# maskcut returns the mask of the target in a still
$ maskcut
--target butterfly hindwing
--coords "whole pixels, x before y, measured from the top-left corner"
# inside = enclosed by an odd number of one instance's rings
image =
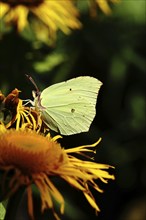
[[[64,106],[53,108],[48,109],[48,108],[42,112],[42,117],[46,123],[51,129],[61,133],[62,134],[66,135],[78,133],[89,130],[90,123],[91,125],[93,119],[95,116],[95,110],[93,107],[91,110],[91,106],[87,106],[89,105],[78,107],[80,106],[73,105],[69,105],[64,107]],[[92,119],[91,117],[90,115],[92,115]],[[55,115],[54,113],[55,111]]]

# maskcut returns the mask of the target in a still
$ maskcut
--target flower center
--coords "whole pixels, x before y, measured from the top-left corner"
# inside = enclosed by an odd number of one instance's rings
[[[9,134],[11,135],[7,136],[7,142],[16,146],[19,148],[30,151],[35,151],[36,153],[36,151],[48,149],[48,143],[47,139],[46,139],[42,136],[35,134],[19,133],[18,132],[17,137],[15,133],[13,134]]]
[[[13,7],[16,6],[20,5],[24,5],[29,7],[30,6],[37,6],[43,2],[45,0],[0,0],[0,2],[3,2],[8,4]]]
[[[0,142],[0,166],[7,166],[11,165],[17,168],[23,172],[23,173],[31,175],[33,173],[45,172],[49,173],[52,172],[57,169],[66,162],[66,155],[59,144],[53,141],[48,139],[48,138],[32,132],[15,131],[11,131],[2,135]]]

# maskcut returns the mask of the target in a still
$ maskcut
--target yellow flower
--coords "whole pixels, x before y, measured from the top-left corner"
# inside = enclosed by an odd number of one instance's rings
[[[61,145],[57,142],[58,136],[52,138],[48,136],[43,136],[35,132],[30,130],[24,131],[18,131],[11,129],[7,130],[0,133],[0,171],[3,175],[0,185],[1,189],[5,187],[5,182],[9,180],[9,187],[10,191],[7,193],[7,197],[11,195],[17,191],[21,186],[26,186],[27,193],[28,197],[28,212],[31,218],[34,219],[33,206],[32,194],[32,190],[31,185],[34,183],[40,192],[41,202],[42,200],[41,209],[42,212],[48,208],[52,209],[52,211],[56,219],[60,219],[54,209],[53,201],[56,200],[60,206],[60,213],[63,214],[64,212],[64,199],[60,192],[55,186],[51,178],[53,176],[64,179],[64,180],[77,189],[82,191],[84,195],[92,207],[97,211],[100,211],[91,192],[89,186],[100,192],[103,192],[93,180],[99,179],[105,183],[107,183],[108,179],[114,179],[114,176],[109,174],[106,170],[111,167],[109,165],[101,164],[89,161],[84,161],[76,158],[70,154],[84,154],[88,152],[93,152],[94,147],[97,145],[99,141],[92,145],[78,147],[66,150],[61,147]],[[9,177],[10,172],[8,171],[13,171]]]
[[[20,91],[18,89],[14,89],[11,93],[10,92],[6,98],[0,91],[0,122],[5,125],[6,128],[16,128],[16,130],[28,128],[36,131],[40,131],[42,128],[44,132],[45,130],[45,128],[43,126],[43,124],[39,113],[31,108],[24,105],[23,106],[23,102],[20,98],[19,100],[19,95]]]
[[[111,14],[111,12],[112,12],[110,7],[109,4],[112,3],[117,3],[121,1],[119,0],[90,0],[91,8],[91,15],[95,15],[96,13],[96,9],[95,11],[96,5],[97,3],[97,5],[100,9],[101,10],[107,15]]]
[[[12,23],[17,27],[18,31],[22,31],[28,24],[31,19],[32,23],[37,17],[37,26],[39,23],[41,28],[43,27],[44,31],[49,30],[50,37],[51,36],[55,36],[56,32],[59,28],[61,30],[66,34],[70,33],[70,29],[74,29],[82,27],[81,26],[81,24],[77,18],[78,16],[78,12],[73,3],[72,0],[60,0],[62,1],[54,0],[10,0],[4,1],[6,0],[0,0],[0,19],[3,18],[6,23]]]

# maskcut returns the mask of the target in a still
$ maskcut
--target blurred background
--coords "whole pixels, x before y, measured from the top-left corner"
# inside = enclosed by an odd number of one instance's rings
[[[145,41],[146,37],[146,4],[145,0],[121,0],[120,4],[111,4],[112,14],[107,16],[97,7],[96,10],[97,15],[89,12],[89,8],[85,1],[81,0],[77,6],[80,12],[80,20],[82,23],[82,28],[78,30],[73,30],[68,36],[58,30],[56,41],[50,44],[39,40],[30,32],[25,30],[20,34],[16,33],[14,29],[6,30],[1,22],[0,35],[0,90],[6,95],[15,88],[21,89],[20,97],[23,99],[32,99],[32,94],[33,86],[26,77],[25,74],[30,74],[33,78],[41,91],[52,84],[66,80],[74,77],[87,75],[95,77],[102,81],[103,85],[99,93],[97,104],[97,111],[96,116],[88,133],[84,133],[63,138],[62,145],[66,148],[93,143],[101,136],[103,141],[98,145],[95,160],[96,162],[109,164],[115,166],[114,174],[117,180],[111,181],[107,185],[98,183],[104,190],[103,195],[92,190],[94,196],[101,210],[97,216],[82,194],[64,183],[58,183],[60,189],[65,198],[66,202],[65,215],[61,218],[64,220],[96,220],[146,220],[146,102],[145,98],[146,82],[146,45]]]

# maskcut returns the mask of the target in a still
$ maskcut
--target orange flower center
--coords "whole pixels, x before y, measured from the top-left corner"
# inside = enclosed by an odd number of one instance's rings
[[[20,5],[21,3],[21,5],[30,6],[37,6],[43,2],[45,0],[0,0],[0,2],[3,2],[9,4],[13,7],[14,6]]]
[[[19,131],[18,131],[12,130],[14,131],[9,131],[4,134],[1,135],[0,140],[0,167],[12,166],[22,171],[24,174],[31,175],[34,173],[39,173],[44,172],[48,174],[52,173],[67,161],[67,156],[61,147],[58,143],[48,139],[48,138],[33,132]]]
[[[7,142],[14,145],[18,148],[24,149],[25,151],[25,149],[29,151],[33,151],[34,150],[36,152],[43,149],[43,150],[48,149],[48,140],[46,139],[42,136],[32,133],[18,132],[16,137],[16,133],[12,133],[8,136],[6,138]]]

